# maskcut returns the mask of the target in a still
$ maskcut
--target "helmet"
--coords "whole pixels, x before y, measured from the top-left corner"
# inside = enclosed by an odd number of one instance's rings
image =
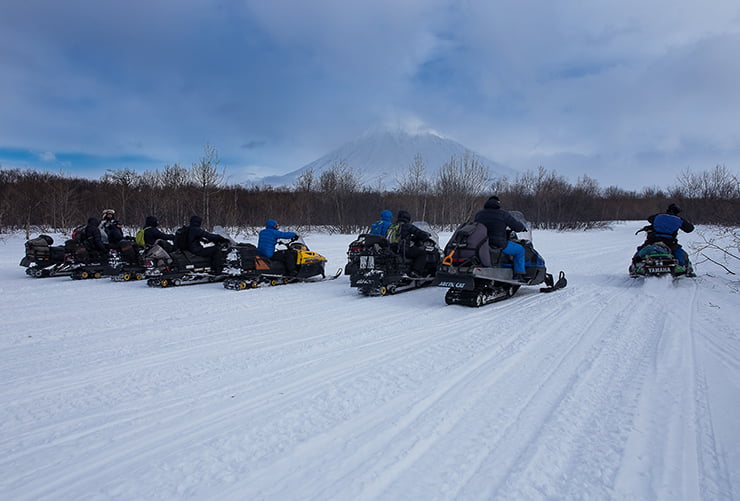
[[[489,209],[498,209],[501,207],[501,203],[499,197],[495,195],[494,195],[490,197],[489,198],[484,205],[484,208]]]
[[[675,215],[679,214],[681,212],[681,208],[674,203],[671,203],[666,211],[668,214]]]
[[[111,215],[115,215],[115,210],[111,209],[105,209],[104,211],[103,209],[102,215],[105,216],[109,214]]]

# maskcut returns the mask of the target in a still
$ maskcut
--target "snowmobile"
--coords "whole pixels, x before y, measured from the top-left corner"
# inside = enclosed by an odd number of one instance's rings
[[[72,265],[71,277],[76,280],[109,277],[114,281],[142,280],[146,269],[144,265],[141,250],[136,243],[129,239],[123,239],[117,248],[111,248],[105,252],[97,251],[91,251],[74,240],[69,240],[67,244],[70,250]]]
[[[444,257],[436,275],[433,285],[448,288],[445,298],[447,305],[456,304],[477,307],[510,298],[523,286],[532,286],[544,283],[547,287],[540,288],[540,292],[551,292],[565,287],[567,283],[564,272],[560,272],[558,281],[555,283],[553,276],[547,272],[544,260],[532,245],[530,233],[526,239],[510,230],[508,237],[511,241],[523,246],[525,250],[525,276],[520,279],[514,279],[513,264],[511,257],[504,254],[500,248],[491,247],[488,242],[486,227],[480,223],[467,223],[460,226],[453,234],[444,251]],[[521,213],[511,210],[512,215],[523,222],[528,227]]]
[[[147,285],[151,287],[167,287],[218,282],[225,280],[229,275],[220,270],[213,270],[210,258],[196,255],[186,250],[175,249],[169,246],[169,251],[159,244],[155,244],[145,255],[145,260]],[[229,252],[229,243],[216,244],[226,259]]]
[[[284,252],[289,251],[295,254],[296,260],[295,273],[288,273],[283,262],[277,260],[265,258],[258,254],[257,247],[249,243],[240,243],[235,245],[233,249],[233,258],[229,260],[229,272],[232,276],[226,279],[223,284],[226,289],[235,290],[242,290],[259,287],[261,283],[266,283],[272,286],[297,282],[312,282],[337,279],[341,274],[341,268],[334,275],[327,277],[325,273],[326,258],[318,253],[311,251],[300,236],[289,240],[279,239],[277,244],[284,247],[276,252]]]
[[[54,241],[52,237],[48,235],[42,234],[35,238],[28,240],[25,244],[25,255],[19,264],[21,266],[26,267],[26,274],[31,277],[36,278],[63,276],[70,276],[72,272],[72,261],[64,245],[53,246]]]
[[[127,240],[122,241],[121,248],[110,252],[109,263],[113,269],[111,280],[116,282],[139,281],[144,279],[147,269],[145,265],[144,250],[135,241]]]
[[[437,235],[426,222],[415,222],[414,225],[430,234],[433,237],[422,244],[426,253],[425,272],[417,276],[411,272],[411,260],[405,257],[403,253],[395,252],[389,241],[383,236],[368,234],[362,234],[348,246],[348,261],[344,272],[350,276],[350,287],[356,287],[361,294],[369,296],[385,296],[430,285],[434,279],[436,270],[441,258],[441,252],[437,243]]]
[[[672,275],[675,279],[682,276],[691,277],[696,277],[696,275],[688,255],[683,249],[685,266],[681,266],[667,243],[660,241],[650,242],[646,241],[642,246],[638,247],[637,251],[633,257],[628,271],[631,277],[635,278],[639,277]],[[648,225],[639,230],[636,234],[642,231],[650,232],[653,229]]]

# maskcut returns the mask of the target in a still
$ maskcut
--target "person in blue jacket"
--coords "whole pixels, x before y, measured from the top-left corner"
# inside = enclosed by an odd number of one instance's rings
[[[370,234],[377,235],[385,237],[387,233],[388,229],[392,223],[392,212],[389,210],[383,210],[380,215],[380,219],[371,224]]]
[[[266,220],[265,228],[259,232],[257,251],[260,256],[273,260],[282,262],[285,266],[286,274],[295,274],[296,268],[296,252],[289,249],[281,250],[276,252],[275,248],[278,239],[292,239],[297,238],[297,234],[293,232],[280,232],[278,223],[273,219]]]
[[[678,243],[677,238],[679,229],[690,234],[694,229],[694,225],[689,221],[677,215],[682,211],[675,203],[671,203],[665,213],[656,214],[648,217],[648,220],[651,224],[647,231],[646,244],[661,242],[667,244],[678,261],[679,265],[685,269],[686,263],[686,253]],[[680,268],[678,272],[684,271]]]
[[[525,263],[525,250],[523,246],[508,240],[507,235],[507,227],[517,232],[523,232],[527,230],[524,225],[507,211],[502,209],[500,199],[496,196],[491,196],[484,205],[483,209],[476,213],[473,221],[484,224],[488,231],[489,245],[502,249],[503,254],[512,256],[513,260],[513,276],[514,280],[524,280],[526,272]]]

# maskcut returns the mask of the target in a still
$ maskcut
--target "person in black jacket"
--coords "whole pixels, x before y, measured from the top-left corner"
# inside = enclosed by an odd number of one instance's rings
[[[484,224],[488,231],[489,245],[496,247],[501,248],[503,253],[513,257],[513,262],[514,280],[523,280],[526,273],[525,264],[525,252],[524,247],[509,240],[507,232],[508,228],[518,232],[522,232],[526,231],[524,224],[512,216],[508,211],[501,209],[501,204],[500,199],[496,196],[492,196],[486,202],[483,209],[476,213],[474,221]]]
[[[207,232],[201,227],[202,219],[200,216],[194,215],[190,217],[190,223],[188,229],[188,250],[193,254],[204,257],[209,257],[211,261],[211,268],[217,273],[221,273],[223,268],[224,261],[224,257],[219,244],[229,242],[227,238],[223,236]],[[201,242],[211,242],[217,245],[209,247],[203,247]]]
[[[396,235],[392,238],[391,247],[394,251],[413,261],[409,275],[419,277],[423,275],[426,261],[426,252],[423,244],[428,240],[431,239],[431,235],[411,223],[411,214],[405,210],[400,210],[397,214],[396,229],[389,231],[395,231]]]
[[[82,243],[89,253],[91,259],[98,259],[107,260],[107,255],[108,251],[106,246],[103,241],[99,227],[100,221],[94,217],[90,217],[87,222],[87,224],[83,231]]]
[[[154,216],[147,216],[145,221],[144,230],[144,243],[147,248],[152,245],[158,240],[174,241],[175,236],[172,234],[167,234],[161,231],[158,227],[158,219]]]

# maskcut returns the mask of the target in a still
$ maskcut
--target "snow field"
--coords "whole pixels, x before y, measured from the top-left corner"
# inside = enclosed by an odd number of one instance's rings
[[[227,291],[219,283],[157,290],[140,283],[114,283],[108,280],[30,279],[17,264],[23,253],[23,237],[13,235],[0,244],[0,496],[4,499],[217,499],[222,500],[471,499],[735,499],[740,489],[740,441],[735,420],[740,409],[740,314],[737,281],[710,263],[697,267],[697,279],[630,279],[626,272],[641,222],[626,222],[607,230],[583,233],[534,232],[534,242],[553,274],[565,270],[569,287],[547,295],[523,287],[514,298],[477,309],[445,305],[443,288],[427,288],[386,297],[361,297],[344,276],[334,281]],[[351,235],[306,235],[308,245],[328,258],[327,275],[345,264]],[[698,235],[682,235],[685,248]]]

